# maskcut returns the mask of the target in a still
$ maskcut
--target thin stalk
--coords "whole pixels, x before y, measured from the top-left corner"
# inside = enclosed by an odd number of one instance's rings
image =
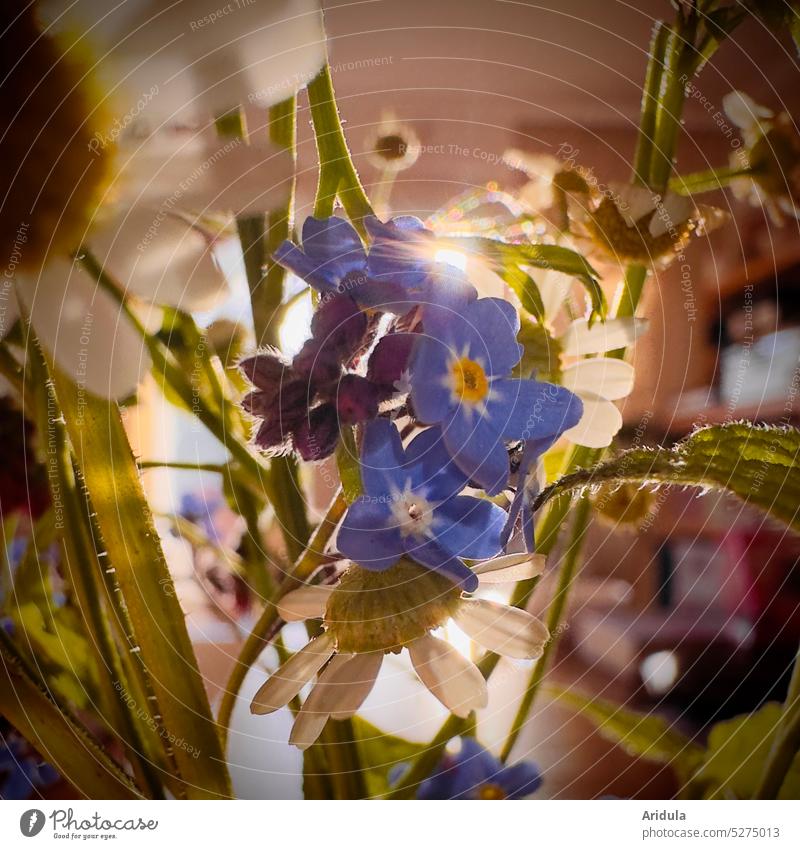
[[[249,670],[269,643],[267,638],[278,620],[276,603],[268,603],[244,644],[237,658],[225,689],[219,709],[218,723],[224,742],[239,691]],[[327,512],[315,531],[306,548],[291,570],[280,583],[274,601],[278,600],[290,590],[307,579],[325,559],[324,549],[332,536],[347,507],[342,491],[339,490]]]
[[[755,799],[777,799],[783,783],[800,749],[800,653],[798,651],[782,714],[772,747],[765,763],[758,787],[754,795]]]
[[[348,216],[360,232],[364,233],[363,220],[365,216],[375,214],[364,190],[351,157],[338,112],[329,66],[327,64],[307,87],[319,159],[319,180],[315,205],[315,215],[328,215],[332,214],[334,199],[338,195]]]
[[[580,557],[591,514],[591,500],[583,496],[578,502],[574,514],[572,536],[559,577],[557,588],[548,608],[547,622],[550,638],[544,647],[542,655],[536,662],[526,689],[501,752],[500,758],[504,763],[508,758],[528,717],[536,696],[548,670],[550,661],[556,646],[570,591],[575,578],[580,561]]]
[[[720,189],[743,177],[752,177],[758,173],[757,169],[750,167],[734,167],[725,166],[714,168],[682,175],[677,175],[669,180],[669,190],[682,195],[692,195]]]
[[[641,115],[634,160],[632,180],[636,183],[644,186],[648,185],[650,177],[650,165],[652,157],[653,139],[656,123],[668,30],[663,21],[658,21],[655,25],[650,43],[649,58],[643,90],[641,106]]]

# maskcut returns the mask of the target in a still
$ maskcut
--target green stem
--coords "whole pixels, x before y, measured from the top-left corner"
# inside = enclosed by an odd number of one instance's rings
[[[580,561],[580,556],[591,514],[591,501],[584,497],[579,500],[575,511],[571,541],[560,572],[557,588],[548,608],[547,622],[550,638],[545,645],[541,657],[536,661],[527,687],[519,706],[501,753],[500,758],[504,763],[508,758],[528,717],[539,689],[549,668],[549,663],[558,642],[558,638],[570,591],[574,581]]]
[[[641,115],[633,166],[633,181],[644,186],[648,185],[650,177],[650,165],[652,157],[653,140],[659,103],[659,98],[668,30],[663,21],[658,21],[655,25],[650,43],[649,58],[643,90],[641,106]]]
[[[800,749],[800,652],[798,652],[779,725],[758,786],[754,795],[755,799],[777,799],[783,783]]]
[[[751,177],[758,173],[756,169],[749,167],[734,167],[725,166],[682,175],[677,175],[669,180],[669,190],[682,195],[692,195],[724,188],[732,182],[743,177]]]
[[[348,216],[360,232],[364,233],[363,218],[375,214],[353,163],[338,113],[329,66],[326,65],[307,87],[319,159],[319,179],[315,205],[315,216],[322,217],[332,214],[335,198],[337,194]]]
[[[266,637],[278,619],[276,603],[268,603],[244,644],[237,658],[225,689],[219,709],[218,724],[224,740],[227,733],[231,717],[239,691],[250,668],[268,644]],[[292,569],[284,578],[277,590],[275,601],[308,578],[323,561],[325,555],[324,550],[346,510],[347,505],[341,490],[337,494],[324,517],[311,538],[305,550]]]

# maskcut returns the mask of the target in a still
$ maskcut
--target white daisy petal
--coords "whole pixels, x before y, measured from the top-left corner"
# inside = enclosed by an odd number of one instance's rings
[[[315,585],[311,586],[304,586],[286,594],[278,603],[277,610],[279,617],[287,622],[300,621],[308,619],[321,618],[324,614],[331,594],[335,586],[331,585]]]
[[[284,706],[299,693],[302,688],[322,667],[334,653],[334,638],[326,632],[311,641],[300,651],[294,655],[270,677],[254,696],[250,707],[251,713],[261,715],[273,712]]]
[[[771,110],[758,104],[748,95],[738,90],[734,90],[723,97],[722,103],[724,111],[734,124],[743,129],[749,129],[761,119],[770,118],[774,115]]]
[[[540,656],[549,637],[549,632],[543,623],[535,617],[525,611],[485,599],[465,599],[460,605],[454,619],[461,629],[474,640],[487,649],[508,657],[523,659],[534,659]]]
[[[689,198],[673,193],[668,193],[656,213],[652,218],[648,228],[651,234],[655,238],[679,228],[691,217],[695,210],[694,204]]]
[[[150,207],[135,207],[119,214],[93,229],[89,242],[94,255],[125,288],[127,292],[147,301],[177,307],[188,311],[211,308],[227,290],[226,278],[217,265],[207,240],[201,232],[174,215]]]
[[[343,667],[332,683],[334,691],[332,695],[334,702],[330,709],[331,718],[336,720],[348,718],[357,712],[371,691],[379,674],[383,659],[383,652],[371,652],[356,655]]]
[[[633,389],[635,370],[629,363],[620,360],[602,357],[581,360],[564,368],[562,382],[563,386],[573,392],[579,394],[584,391],[609,400],[617,400],[628,396]]]
[[[617,209],[628,227],[632,227],[638,220],[654,210],[659,199],[659,195],[655,194],[648,188],[629,184],[611,183],[610,187]]]
[[[544,555],[526,552],[524,553],[504,555],[480,562],[473,567],[473,571],[478,575],[480,584],[495,584],[513,582],[530,579],[539,575],[545,570],[545,559]]]
[[[289,743],[301,749],[306,749],[317,740],[330,716],[330,708],[334,703],[332,696],[332,683],[354,656],[347,654],[337,654],[331,661],[322,673],[296,717],[289,739]]]
[[[583,416],[576,426],[566,431],[563,435],[572,442],[590,448],[603,448],[611,444],[613,438],[623,425],[622,415],[613,402],[584,391],[578,394],[583,403]]]
[[[485,680],[476,666],[448,644],[428,634],[410,643],[408,647],[412,662],[419,677],[432,694],[455,715],[464,718],[473,710],[484,707],[488,702],[488,691]]]
[[[80,388],[105,398],[122,399],[132,394],[149,368],[150,360],[144,341],[123,313],[118,303],[105,291],[99,288],[90,275],[79,265],[65,259],[55,258],[47,262],[38,278],[29,275],[19,279],[17,289],[39,340],[58,366]]]
[[[560,337],[564,355],[574,357],[605,352],[628,346],[647,329],[648,323],[645,319],[629,318],[610,319],[604,322],[597,321],[590,329],[585,319],[579,319],[572,322]]]

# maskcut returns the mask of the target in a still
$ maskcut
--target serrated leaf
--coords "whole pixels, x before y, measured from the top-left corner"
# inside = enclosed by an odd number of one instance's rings
[[[0,630],[0,711],[48,763],[63,774],[68,775],[78,790],[90,799],[126,799],[141,798],[141,794],[127,775],[106,753],[67,710],[56,704],[50,694],[42,688],[8,642],[7,636]]]
[[[393,735],[386,734],[378,728],[357,715],[352,721],[354,736],[358,743],[360,756],[363,767],[366,786],[370,798],[383,796],[389,791],[390,785],[389,776],[394,770],[415,758],[428,747],[424,744],[414,743]]]
[[[74,454],[94,508],[102,536],[137,637],[140,658],[152,681],[168,740],[175,740],[172,750],[189,798],[230,798],[231,790],[221,743],[173,585],[117,405],[86,393],[79,393],[74,384],[56,370],[52,372],[58,401],[63,412]]]
[[[800,431],[790,427],[758,425],[739,422],[700,428],[672,448],[634,449],[622,452],[613,459],[563,477],[544,490],[537,499],[536,509],[556,495],[607,481],[625,481],[669,485],[685,485],[722,490],[735,495],[749,505],[756,507],[800,533]]]
[[[692,785],[700,790],[705,798],[729,798],[748,799],[753,797],[758,785],[782,715],[782,706],[777,703],[768,703],[754,713],[742,716],[715,724],[709,734],[705,761],[693,779]],[[800,754],[797,754],[785,778],[778,799],[800,799]]]
[[[574,690],[548,685],[547,691],[559,701],[573,708],[592,722],[603,737],[619,745],[631,756],[671,765],[683,781],[692,774],[702,761],[703,749],[677,730],[662,717],[638,713],[606,700],[588,697]]]

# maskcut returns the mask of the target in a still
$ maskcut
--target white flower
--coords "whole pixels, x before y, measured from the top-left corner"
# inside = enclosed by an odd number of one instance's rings
[[[249,0],[227,4],[214,0],[181,0],[166,3],[159,0],[130,0],[100,8],[95,0],[43,0],[41,13],[54,32],[63,33],[68,45],[86,39],[98,64],[95,69],[117,96],[121,94],[141,120],[151,121],[151,130],[164,122],[208,121],[236,107],[254,105],[266,108],[291,96],[313,79],[327,60],[321,8],[318,0]]]
[[[6,200],[0,209],[0,251],[11,258],[5,277],[16,285],[3,287],[0,317],[0,337],[15,324],[19,302],[46,350],[81,389],[119,399],[133,392],[150,362],[144,344],[116,302],[72,256],[80,250],[90,250],[106,274],[139,299],[188,309],[206,308],[225,291],[225,279],[217,265],[212,247],[226,230],[215,218],[268,210],[285,202],[293,166],[288,152],[238,139],[220,140],[210,127],[196,133],[171,129],[138,137],[123,120],[115,119],[109,104],[113,98],[134,117],[140,104],[130,102],[112,78],[98,79],[84,50],[42,32],[30,3],[12,22],[10,38],[19,46],[19,58],[9,75],[8,90],[21,104],[3,142],[5,180],[0,188]],[[115,7],[111,17],[125,11],[135,17],[142,5],[136,2]],[[107,16],[97,22],[100,35]]]
[[[451,617],[468,636],[487,649],[512,658],[534,659],[540,656],[549,637],[546,627],[528,612],[484,599],[463,596],[447,579],[407,562],[381,573],[372,573],[352,565],[336,586],[304,586],[286,595],[279,603],[279,614],[286,622],[323,617],[326,630],[280,667],[257,692],[251,703],[252,714],[269,714],[286,705],[317,675],[317,679],[296,718],[289,742],[304,749],[316,740],[329,719],[344,719],[355,714],[368,696],[378,676],[384,653],[406,648],[419,679],[447,709],[461,718],[488,704],[487,684],[477,667],[448,643],[430,634]],[[527,554],[504,555],[474,566],[482,585],[523,580],[543,573],[544,556]],[[362,621],[352,621],[353,612],[358,611]]]
[[[731,185],[736,197],[749,200],[755,206],[764,206],[776,224],[783,224],[785,214],[796,219],[800,218],[800,135],[791,116],[785,112],[776,115],[770,110],[757,104],[747,95],[739,91],[733,91],[724,97],[723,104],[727,115],[740,129],[746,148],[737,150],[731,156],[731,166],[736,169],[749,168],[752,173],[733,181]]]
[[[562,384],[581,398],[584,408],[583,416],[577,425],[565,432],[564,436],[573,442],[591,448],[607,447],[622,426],[622,416],[613,401],[627,397],[633,389],[634,369],[630,364],[618,359],[586,356],[603,353],[630,346],[647,328],[647,321],[635,318],[620,318],[596,323],[590,328],[585,318],[573,321],[559,338],[564,357],[582,357],[562,370]]]
[[[204,218],[216,210],[227,215],[274,207],[287,196],[291,159],[273,147],[219,140],[211,133],[186,140],[175,135],[166,140],[159,137],[116,151],[122,166],[96,213],[85,221],[82,242],[129,295],[145,301],[192,310],[208,308],[227,291],[225,278],[213,254],[218,235],[207,228]],[[78,387],[103,396],[120,399],[132,394],[151,363],[142,337],[127,320],[117,302],[67,252],[55,252],[33,267],[22,266],[15,272],[16,292],[40,342]],[[16,301],[10,298],[0,333],[8,332],[16,316]]]

